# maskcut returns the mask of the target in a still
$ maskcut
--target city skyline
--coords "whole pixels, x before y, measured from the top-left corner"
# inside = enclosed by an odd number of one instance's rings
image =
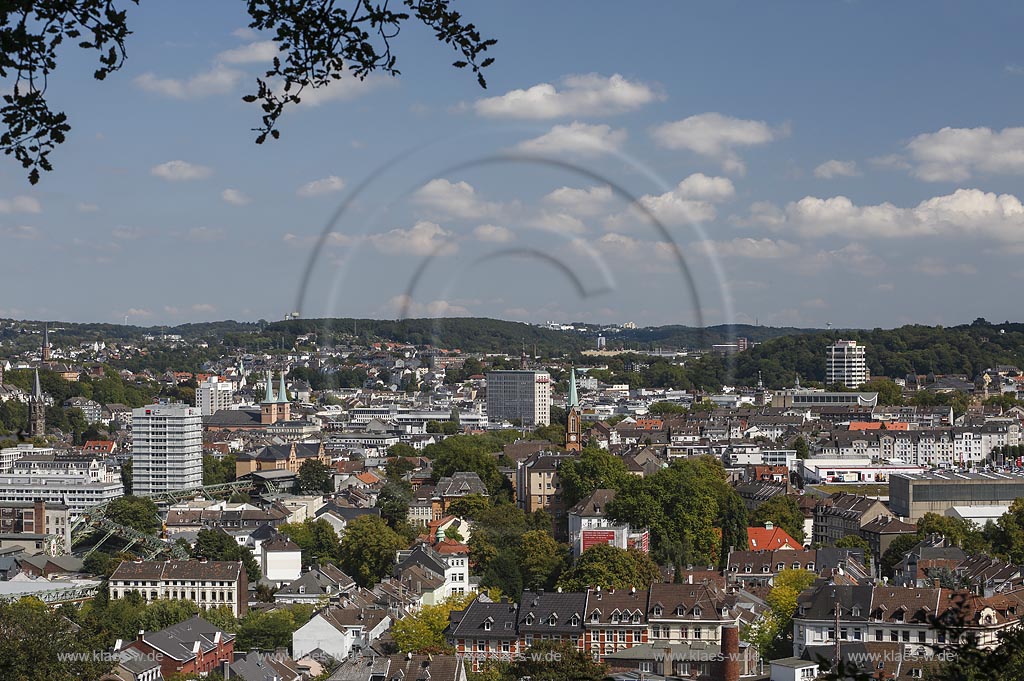
[[[538,322],[552,319],[648,325],[746,323],[780,326],[866,328],[1013,318],[998,292],[1019,281],[1014,262],[1024,246],[1019,82],[1024,72],[1012,32],[1022,10],[993,3],[986,11],[908,3],[879,16],[856,2],[807,7],[654,6],[665,21],[649,22],[649,12],[624,17],[610,5],[569,3],[540,11],[540,5],[466,7],[465,12],[486,36],[499,39],[484,91],[468,73],[449,67],[453,55],[424,32],[408,29],[395,44],[403,76],[341,81],[284,116],[282,140],[258,147],[251,142],[259,111],[241,101],[273,54],[271,42],[247,30],[244,6],[208,8],[197,3],[131,9],[127,67],[101,83],[89,80],[92,55],[70,51],[51,81],[50,97],[69,114],[73,130],[39,185],[31,188],[15,162],[0,164],[0,236],[8,256],[1,282],[12,295],[0,305],[2,317],[158,325],[222,319],[279,319],[299,306],[303,317],[472,316]],[[317,238],[343,200],[355,200],[317,250]],[[688,269],[689,281],[674,257],[677,246]],[[606,47],[616,39],[630,59]],[[308,287],[302,275],[315,249]],[[647,40],[627,37],[642,24]],[[628,207],[635,198],[649,215]]]

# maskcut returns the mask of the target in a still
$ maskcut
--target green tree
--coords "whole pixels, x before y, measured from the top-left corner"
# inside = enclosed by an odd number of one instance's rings
[[[313,605],[297,604],[269,611],[251,610],[239,621],[235,645],[242,650],[257,650],[272,651],[277,649],[290,647],[293,633],[311,619],[314,609]]]
[[[95,681],[112,669],[113,662],[92,659],[94,650],[105,650],[109,642],[77,630],[75,624],[59,612],[32,598],[23,598],[16,601],[0,600],[0,639],[4,642],[0,649],[0,676],[11,681],[47,681],[61,679],[74,679],[84,681]]]
[[[792,446],[796,452],[797,458],[803,460],[809,458],[809,448],[807,443],[803,436],[797,436],[797,438],[793,441]]]
[[[903,560],[909,552],[912,549],[922,540],[919,534],[908,534],[896,537],[883,554],[880,561],[880,565],[883,576],[890,577],[894,576],[894,567]]]
[[[316,492],[329,493],[334,491],[334,486],[333,477],[327,466],[317,459],[307,459],[300,467],[298,473],[298,482],[300,490],[307,492]]]
[[[834,548],[862,549],[864,553],[864,565],[870,569],[872,557],[869,543],[863,538],[857,535],[847,535],[834,542]]]
[[[452,611],[464,610],[475,597],[471,594],[455,594],[434,605],[425,605],[413,613],[399,619],[391,628],[391,633],[398,650],[403,653],[426,654],[450,654],[454,649],[447,643],[444,632],[449,623],[449,616]]]
[[[566,504],[571,507],[597,489],[604,488],[618,489],[623,486],[626,480],[631,477],[622,459],[607,451],[596,447],[586,447],[577,458],[564,461],[559,467],[559,478]]]
[[[571,643],[556,641],[538,641],[532,646],[528,655],[520,656],[518,660],[512,663],[506,673],[500,677],[502,681],[514,681],[518,679],[530,679],[530,681],[601,681],[607,674],[607,668],[605,664],[595,661],[592,656]]]
[[[520,540],[521,568],[524,588],[531,590],[550,589],[565,564],[566,549],[561,545],[547,532],[540,530],[534,530],[525,533]]]
[[[747,550],[749,546],[748,525],[748,514],[743,500],[737,495],[730,495],[723,504],[721,532],[721,544],[718,563],[719,569],[724,569],[727,563],[730,550]]]
[[[132,495],[133,487],[133,460],[129,458],[122,462],[120,471],[120,475],[125,495]]]
[[[482,70],[494,61],[484,54],[496,41],[482,38],[475,26],[467,21],[445,1],[427,3],[405,0],[402,12],[384,3],[359,3],[353,6],[337,6],[330,0],[281,5],[267,0],[253,0],[247,4],[250,28],[270,37],[282,52],[256,81],[255,92],[242,98],[247,102],[260,104],[261,122],[255,129],[257,144],[280,137],[279,118],[311,92],[346,77],[362,79],[376,72],[392,75],[399,74],[393,44],[403,27],[410,23],[426,27],[438,40],[454,48],[458,56],[453,66],[471,69],[481,87],[486,86]],[[100,81],[122,69],[127,54],[126,43],[129,35],[128,12],[91,0],[42,0],[1,14],[0,37],[5,47],[0,77],[10,78],[1,112],[3,121],[0,149],[20,162],[32,184],[39,182],[41,172],[53,169],[49,154],[65,141],[71,129],[66,113],[51,109],[47,97],[47,85],[64,52],[59,47],[74,45],[97,54],[99,63],[93,75]]]
[[[660,416],[685,414],[687,411],[686,407],[673,402],[655,402],[648,409],[651,414]]]
[[[261,567],[249,548],[238,544],[235,539],[220,529],[203,529],[198,532],[191,554],[195,558],[204,557],[210,560],[221,561],[241,561],[246,569],[248,581],[253,584],[261,578]]]
[[[401,479],[389,478],[379,492],[376,505],[381,510],[381,515],[392,529],[398,530],[408,522],[408,513],[409,505],[412,499],[413,491],[410,483]]]
[[[278,527],[278,531],[296,543],[301,548],[303,566],[307,567],[314,564],[338,563],[341,559],[341,547],[337,533],[328,521],[322,518],[318,519],[308,518],[300,523],[287,523]]]
[[[759,506],[750,516],[752,526],[763,527],[767,521],[784,530],[799,543],[804,541],[804,518],[796,498],[789,495],[781,494],[773,497]]]
[[[558,586],[566,591],[580,591],[599,586],[606,589],[617,588],[647,588],[652,583],[660,580],[660,570],[647,554],[635,549],[622,550],[606,544],[599,544],[590,548],[579,556],[572,568],[563,573],[558,580]]]
[[[133,496],[124,496],[111,501],[108,505],[106,511],[107,518],[114,522],[127,526],[148,534],[157,534],[161,528],[161,521],[157,507],[151,499]]]
[[[367,587],[375,584],[390,573],[398,550],[405,548],[406,542],[379,517],[364,515],[350,522],[341,541],[341,568],[361,586]]]
[[[235,469],[236,457],[232,454],[220,457],[204,454],[203,457],[203,486],[222,484],[235,481]]]

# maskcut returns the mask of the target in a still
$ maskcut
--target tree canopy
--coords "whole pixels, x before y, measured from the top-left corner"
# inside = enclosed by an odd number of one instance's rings
[[[657,566],[646,553],[632,548],[625,550],[606,544],[598,544],[583,552],[572,567],[561,575],[558,581],[558,587],[566,591],[584,591],[590,588],[599,586],[606,589],[617,588],[648,588],[650,584],[660,580],[660,572]]]
[[[254,128],[256,144],[280,137],[278,122],[285,111],[298,104],[309,91],[324,88],[343,78],[363,79],[376,72],[399,76],[397,55],[393,52],[394,40],[409,22],[427,27],[437,40],[453,48],[458,57],[452,66],[471,69],[481,87],[487,87],[482,71],[494,61],[484,55],[497,41],[483,38],[474,25],[450,7],[449,0],[402,0],[400,12],[383,2],[362,2],[340,6],[332,0],[246,0],[250,28],[272,39],[279,51],[255,83],[255,92],[242,98],[261,107],[261,122]],[[42,171],[53,170],[49,155],[66,140],[71,127],[67,113],[52,109],[48,100],[49,81],[62,59],[61,45],[70,44],[98,54],[94,78],[102,81],[122,68],[127,57],[130,31],[126,7],[139,0],[38,0],[34,2],[7,3],[0,11],[0,78],[7,79],[1,112],[0,148],[27,169],[29,182],[36,184]]]

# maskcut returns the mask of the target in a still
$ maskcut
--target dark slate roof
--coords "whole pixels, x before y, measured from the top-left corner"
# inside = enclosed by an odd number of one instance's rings
[[[833,585],[823,583],[816,588],[803,592],[798,598],[798,616],[805,619],[818,620],[834,620],[836,603],[841,607],[841,617],[846,620],[866,622],[870,614],[872,605],[873,589],[871,585]],[[859,608],[857,616],[852,614],[854,607]]]
[[[203,421],[204,427],[209,428],[252,427],[261,426],[262,422],[262,415],[259,409],[230,409],[226,410],[219,410],[211,415],[203,417]]]
[[[230,664],[231,678],[237,677],[246,681],[291,681],[297,678],[302,678],[295,662],[289,658],[283,659],[277,656],[251,654]]]
[[[639,614],[638,625],[646,626],[646,619],[645,614],[648,608],[649,589],[628,589],[590,590],[587,595],[586,608],[586,621],[589,625],[611,623],[613,615],[623,624],[629,623],[621,620],[632,620]]]
[[[351,521],[357,518],[365,515],[380,516],[380,511],[379,507],[361,508],[337,505],[331,501],[316,511],[315,516],[318,518],[325,513],[330,512],[339,517],[347,521]]]
[[[596,489],[587,497],[579,501],[570,511],[571,514],[589,518],[594,517],[605,517],[607,509],[608,503],[615,499],[616,491],[613,489]]]
[[[519,628],[524,633],[539,633],[582,634],[587,602],[587,594],[582,592],[566,592],[524,591],[520,602],[519,615]],[[579,618],[578,623],[574,626],[570,623],[577,614]],[[552,615],[555,623],[551,624]]]
[[[516,625],[518,605],[511,602],[486,602],[480,599],[475,599],[463,611],[454,611],[450,613],[447,635],[450,639],[472,639],[481,638],[516,639],[518,635]]]
[[[111,580],[159,580],[163,579],[192,580],[212,580],[235,581],[240,577],[244,568],[240,561],[222,561],[174,560],[172,561],[122,561],[110,577]]]
[[[147,633],[143,635],[144,642],[169,656],[174,660],[183,661],[195,658],[193,651],[194,644],[198,641],[204,652],[217,648],[216,640],[225,641],[232,640],[234,635],[223,631],[197,615],[189,619],[156,632]]]

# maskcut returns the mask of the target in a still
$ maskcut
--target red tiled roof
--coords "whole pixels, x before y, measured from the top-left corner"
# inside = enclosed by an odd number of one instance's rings
[[[782,548],[802,549],[803,546],[782,529],[777,527],[770,528],[763,528],[748,527],[747,530],[750,549],[755,551],[766,550],[772,550]]]

